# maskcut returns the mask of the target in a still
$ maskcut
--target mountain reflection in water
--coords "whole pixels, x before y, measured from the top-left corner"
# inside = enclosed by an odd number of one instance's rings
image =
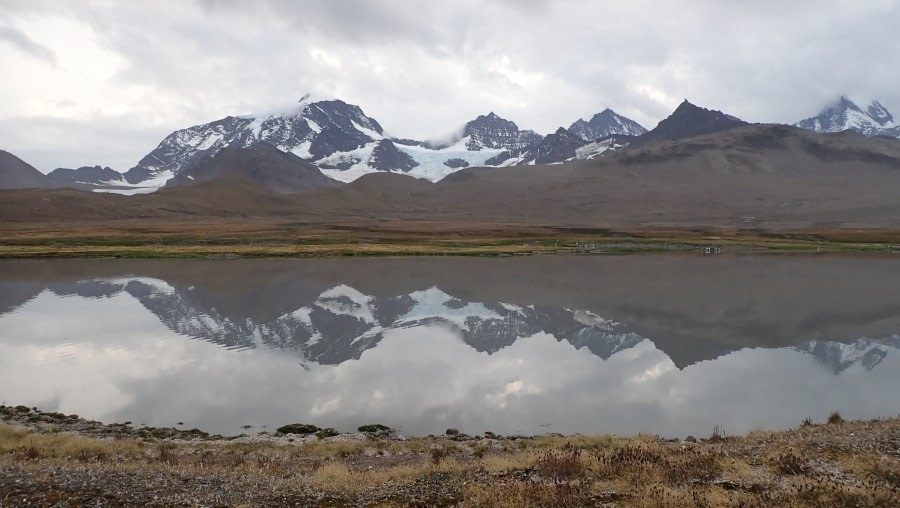
[[[885,384],[900,381],[900,335],[895,262],[877,259],[775,258],[664,257],[495,260],[349,260],[204,262],[146,261],[0,263],[0,381],[4,399],[103,418],[171,425],[174,420],[233,434],[244,423],[272,425],[307,420],[349,429],[378,419],[412,434],[433,433],[454,425],[472,432],[703,432],[717,423],[736,431],[792,424],[839,408],[848,416],[881,416],[891,406]],[[221,347],[222,354],[180,342],[187,336]],[[99,387],[93,398],[82,392]]]

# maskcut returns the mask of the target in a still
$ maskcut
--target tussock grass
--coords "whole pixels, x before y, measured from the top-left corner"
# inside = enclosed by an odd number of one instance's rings
[[[122,457],[135,458],[145,454],[145,446],[141,443],[131,439],[108,441],[99,440],[71,434],[43,434],[20,429],[0,423],[0,454],[10,454],[31,459],[42,458],[73,459],[84,462],[101,461]]]
[[[874,421],[808,426],[788,431],[756,431],[746,436],[731,436],[718,442],[685,443],[644,435],[627,438],[604,436],[547,436],[535,438],[458,441],[440,438],[423,438],[404,441],[378,440],[311,440],[287,444],[165,440],[148,442],[128,438],[104,439],[65,434],[55,434],[0,425],[0,471],[29,470],[44,481],[84,473],[91,479],[89,495],[103,495],[103,478],[110,477],[109,491],[116,491],[121,474],[153,479],[141,487],[158,496],[168,491],[152,491],[159,485],[178,486],[194,493],[209,489],[200,505],[220,505],[220,490],[240,486],[232,505],[288,504],[322,506],[446,505],[516,507],[578,506],[667,507],[694,506],[797,507],[839,506],[900,507],[900,460],[896,448],[900,418]],[[46,491],[47,484],[17,485],[14,493]],[[158,478],[173,479],[159,484]]]

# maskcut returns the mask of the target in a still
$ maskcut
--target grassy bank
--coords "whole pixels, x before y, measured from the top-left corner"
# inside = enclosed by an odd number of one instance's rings
[[[900,504],[900,419],[846,422],[835,416],[830,423],[811,423],[788,431],[756,432],[740,437],[713,435],[695,442],[662,440],[652,436],[555,436],[507,438],[492,435],[414,438],[401,440],[356,434],[324,438],[291,436],[254,436],[232,439],[175,433],[167,437],[139,436],[124,426],[105,426],[58,414],[48,417],[8,409],[0,428],[0,506],[135,506],[578,506],[662,507],[667,506],[853,506],[892,507]]]
[[[900,251],[900,242],[869,241],[865,236],[849,237],[802,234],[768,236],[733,232],[712,235],[701,232],[659,232],[572,234],[565,231],[551,235],[537,236],[532,232],[517,234],[487,236],[484,232],[447,234],[399,232],[321,232],[313,234],[290,232],[279,233],[270,231],[246,232],[213,231],[203,234],[192,232],[171,233],[137,232],[101,233],[77,230],[68,232],[19,232],[0,238],[0,258],[85,257],[166,258],[293,257],[356,256],[432,256],[436,255],[485,256],[560,254],[608,254],[686,252],[724,253],[733,252],[790,253],[895,253]]]

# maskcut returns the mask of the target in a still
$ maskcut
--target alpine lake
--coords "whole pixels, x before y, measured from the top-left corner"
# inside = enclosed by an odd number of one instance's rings
[[[707,435],[716,427],[727,434],[798,426],[805,418],[821,422],[834,410],[847,419],[895,416],[900,408],[900,267],[897,256],[867,256],[650,254],[617,256],[541,256],[502,258],[432,257],[328,259],[144,260],[29,260],[0,262],[0,402],[78,415],[106,423],[193,428],[226,435],[261,432],[299,421],[349,432],[364,424],[382,423],[409,437],[442,433],[450,427],[471,434],[536,435],[545,433]]]

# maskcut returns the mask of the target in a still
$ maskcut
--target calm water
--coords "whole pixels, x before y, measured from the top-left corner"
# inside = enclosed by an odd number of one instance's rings
[[[257,431],[302,421],[349,431],[364,423],[383,422],[410,436],[441,432],[452,426],[469,433],[654,433],[667,436],[706,435],[718,424],[730,433],[798,425],[806,416],[821,421],[834,409],[851,419],[897,415],[900,405],[900,259],[673,255],[609,257],[539,257],[500,259],[427,258],[407,259],[179,261],[144,260],[0,261],[0,401],[77,414],[106,422],[193,427],[226,434]]]

